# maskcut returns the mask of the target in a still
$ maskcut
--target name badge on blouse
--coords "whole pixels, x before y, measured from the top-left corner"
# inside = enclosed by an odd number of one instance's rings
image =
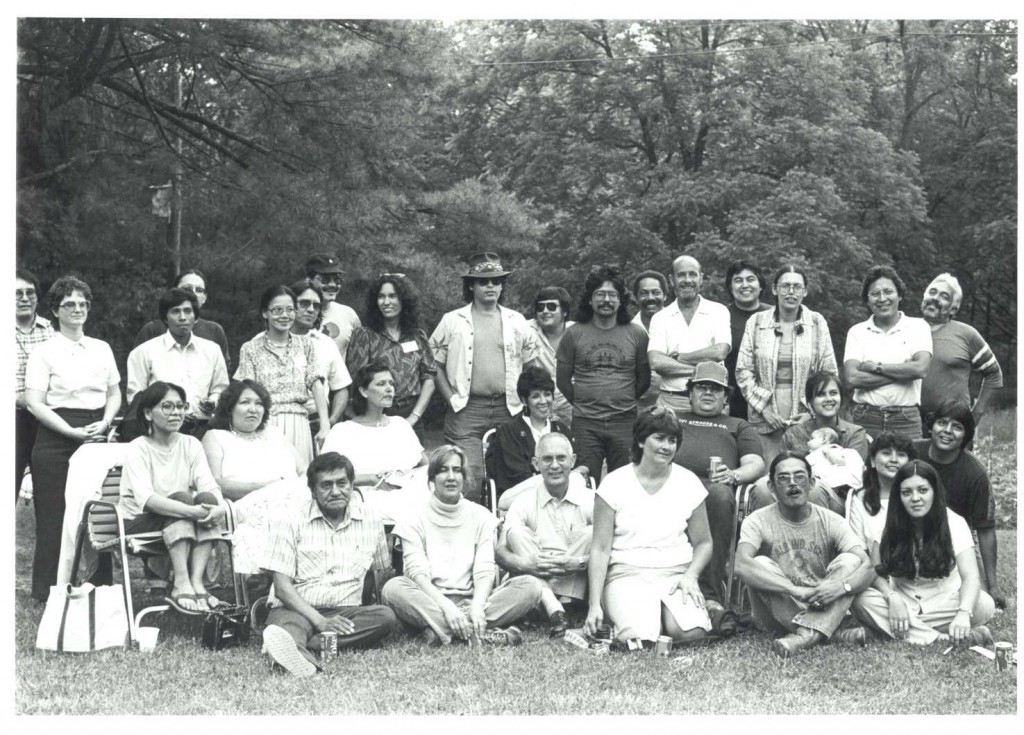
[[[414,352],[418,350],[418,343],[414,340],[413,340],[400,343],[404,353],[409,353]]]
[[[307,360],[304,354],[298,354],[295,358],[295,364],[296,368],[301,369],[305,369],[307,366]]]

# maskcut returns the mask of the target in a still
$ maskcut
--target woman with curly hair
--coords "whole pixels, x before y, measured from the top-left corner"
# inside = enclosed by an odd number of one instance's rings
[[[347,349],[346,360],[349,373],[354,376],[360,369],[371,362],[382,361],[391,371],[395,380],[394,404],[386,410],[385,414],[406,418],[413,427],[420,421],[434,390],[435,363],[425,332],[420,328],[416,293],[406,277],[398,274],[383,274],[368,287],[365,304],[366,326],[355,329]]]
[[[890,638],[905,638],[912,644],[926,645],[937,641],[969,645],[987,645],[993,640],[985,624],[994,615],[994,600],[980,587],[980,577],[970,530],[965,520],[946,507],[946,491],[934,468],[926,462],[912,459],[896,472],[892,485],[897,495],[889,504],[885,526],[880,542],[873,543],[871,552],[878,576],[871,587],[858,596],[852,606],[857,616],[868,628]]]

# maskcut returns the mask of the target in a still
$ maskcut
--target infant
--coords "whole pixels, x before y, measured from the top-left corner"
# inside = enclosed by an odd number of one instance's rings
[[[825,427],[812,432],[807,443],[808,451],[807,458],[815,474],[820,480],[833,489],[844,499],[851,489],[858,489],[862,487],[864,467],[864,462],[856,450],[843,447],[837,444],[838,435],[834,429]]]

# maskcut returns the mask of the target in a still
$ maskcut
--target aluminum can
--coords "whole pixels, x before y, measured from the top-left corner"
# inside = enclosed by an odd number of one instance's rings
[[[709,456],[709,478],[714,476],[717,472],[723,465],[723,459],[719,456]]]
[[[611,626],[607,625],[602,625],[596,629],[593,637],[595,640],[611,642],[613,638],[613,631]]]
[[[1010,642],[995,642],[995,663],[997,671],[1006,671],[1009,667],[1009,661],[1013,646]]]
[[[598,641],[589,645],[588,649],[591,654],[600,656],[603,655],[608,655],[610,652],[610,644],[606,641]]]
[[[331,631],[321,633],[321,640],[320,661],[325,662],[337,657],[338,653],[338,633]]]
[[[656,656],[665,658],[669,657],[672,647],[673,641],[671,637],[667,636],[659,636],[656,642],[655,651]]]

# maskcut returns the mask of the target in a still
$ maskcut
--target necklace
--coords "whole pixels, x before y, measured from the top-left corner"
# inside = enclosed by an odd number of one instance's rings
[[[230,428],[231,433],[245,441],[255,441],[259,439],[257,432],[240,432],[233,428]]]

